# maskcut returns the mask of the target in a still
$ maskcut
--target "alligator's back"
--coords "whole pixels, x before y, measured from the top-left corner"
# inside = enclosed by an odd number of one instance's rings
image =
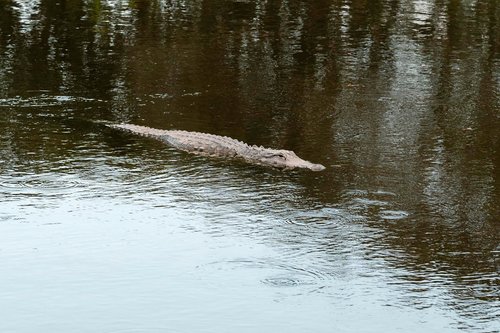
[[[258,147],[251,147],[244,143],[232,138],[204,133],[179,130],[163,130],[142,126],[130,124],[113,124],[108,127],[117,128],[141,135],[155,138],[161,140],[178,149],[193,153],[223,157],[227,156],[232,157],[237,155],[246,153],[250,149]]]
[[[315,164],[304,160],[298,157],[293,151],[285,150],[279,150],[268,148],[247,145],[247,144],[232,138],[205,133],[184,131],[180,130],[163,130],[142,126],[130,124],[109,124],[107,126],[158,139],[163,141],[176,148],[192,153],[222,157],[237,157],[251,163],[266,165],[288,169],[299,168],[307,168],[317,172],[326,169],[320,164]]]

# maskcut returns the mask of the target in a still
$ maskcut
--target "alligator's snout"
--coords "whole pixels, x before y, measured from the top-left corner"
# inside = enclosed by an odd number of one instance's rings
[[[312,163],[311,164],[308,168],[313,171],[322,171],[326,169],[326,167],[320,164],[316,164]]]
[[[308,169],[312,171],[322,171],[326,169],[325,166],[324,166],[320,164],[316,164],[305,160],[300,160],[302,161],[291,167],[292,168],[301,168]]]
[[[302,159],[296,155],[293,151],[285,150],[268,150],[261,158],[261,163],[270,165],[286,169],[293,169],[298,168],[309,169],[313,171],[321,171],[325,169],[323,165],[310,162]]]

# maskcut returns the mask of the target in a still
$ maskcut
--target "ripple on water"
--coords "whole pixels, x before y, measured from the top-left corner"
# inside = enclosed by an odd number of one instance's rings
[[[61,175],[49,173],[44,173],[40,174],[21,174],[10,176],[4,176],[0,177],[0,189],[7,194],[23,194],[34,195],[38,194],[43,195],[59,195],[68,192],[81,185],[80,182],[71,175]]]
[[[383,210],[379,212],[381,218],[387,220],[398,220],[406,218],[410,215],[408,212],[399,210]]]
[[[403,210],[393,209],[397,196],[395,193],[382,190],[371,191],[361,190],[350,190],[345,193],[344,196],[349,205],[350,209],[363,215],[370,215],[378,219],[387,220],[399,220],[407,218],[410,214],[409,212]]]
[[[165,327],[161,328],[159,327],[157,328],[137,328],[121,329],[105,331],[105,332],[110,333],[160,333],[171,332],[175,333],[176,332],[180,332],[179,330],[173,329],[171,328],[173,327]]]
[[[310,293],[327,287],[335,277],[333,274],[311,267],[304,267],[291,264],[283,261],[270,258],[268,259],[258,259],[254,260],[246,259],[236,259],[224,261],[217,261],[205,265],[205,269],[210,269],[234,271],[243,270],[246,276],[255,276],[258,281],[263,284],[271,287],[288,288],[296,287],[303,290],[298,290],[298,293]],[[255,271],[259,271],[254,274],[248,274],[248,271]]]
[[[59,106],[70,103],[81,102],[87,102],[96,101],[95,99],[80,97],[60,95],[56,95],[54,96],[46,94],[36,96],[28,97],[24,97],[18,96],[10,98],[4,98],[0,99],[0,107],[42,107]]]
[[[360,220],[363,216],[354,215],[343,209],[328,207],[322,207],[322,208],[306,211],[302,211],[298,214],[290,216],[284,219],[284,223],[302,227],[309,230],[313,229],[324,230],[329,230],[336,229],[351,222]]]
[[[263,279],[262,282],[267,285],[269,285],[273,287],[292,287],[297,286],[302,284],[304,283],[300,280],[295,278],[293,278],[286,276],[278,276],[274,277],[271,277]]]

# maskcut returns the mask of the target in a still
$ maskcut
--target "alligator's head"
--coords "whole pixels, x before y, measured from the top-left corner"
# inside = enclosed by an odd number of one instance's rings
[[[264,164],[279,168],[289,169],[300,168],[304,168],[309,169],[313,171],[321,171],[325,169],[324,165],[319,164],[315,164],[308,161],[302,159],[296,155],[293,151],[285,150],[273,150],[268,152],[264,152],[260,159],[260,163]]]

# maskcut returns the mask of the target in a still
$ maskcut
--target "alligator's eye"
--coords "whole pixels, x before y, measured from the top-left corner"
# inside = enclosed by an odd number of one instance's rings
[[[284,160],[286,160],[286,156],[284,154],[280,153],[276,153],[272,152],[274,153],[269,153],[265,155],[265,157],[270,159],[273,158],[278,158]]]
[[[285,160],[286,160],[286,156],[285,155],[281,153],[278,153],[274,155],[276,156]]]
[[[273,153],[272,156],[269,156],[273,158],[278,158],[282,160],[286,160],[286,156],[284,154],[280,153]]]

